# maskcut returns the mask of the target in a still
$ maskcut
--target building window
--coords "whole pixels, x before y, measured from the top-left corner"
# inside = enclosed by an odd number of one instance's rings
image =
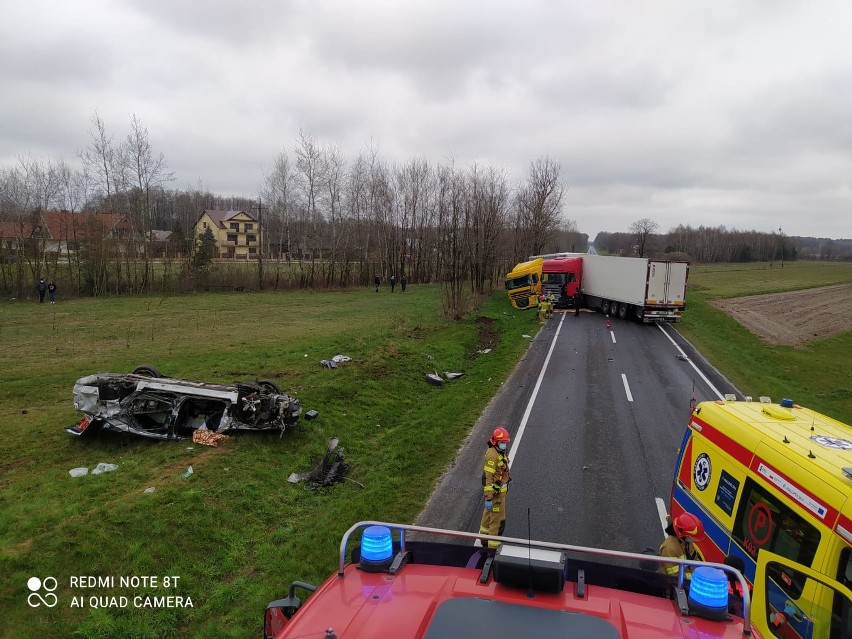
[[[256,235],[247,235],[246,240],[247,238],[247,243],[256,242]]]
[[[256,247],[249,247],[248,251],[249,253],[249,254],[253,255],[257,253],[257,251]]]
[[[253,224],[251,223],[245,223],[245,230],[248,231],[253,230]]]
[[[203,223],[203,228],[206,229],[208,228],[208,226],[207,222],[203,222],[202,225]]]
[[[227,237],[227,241],[236,244],[238,240],[237,239],[237,235],[235,234],[228,234]]]
[[[230,229],[235,231],[239,231],[239,223],[233,222],[229,224],[230,228]]]

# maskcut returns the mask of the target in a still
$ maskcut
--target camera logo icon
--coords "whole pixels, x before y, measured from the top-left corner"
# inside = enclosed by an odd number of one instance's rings
[[[27,582],[27,588],[31,591],[27,598],[28,603],[30,607],[35,608],[39,607],[43,605],[49,608],[55,607],[58,602],[58,596],[53,592],[57,589],[58,581],[53,577],[48,576],[43,579],[36,577],[29,578]]]

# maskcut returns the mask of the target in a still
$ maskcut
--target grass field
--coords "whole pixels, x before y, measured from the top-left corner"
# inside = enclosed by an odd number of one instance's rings
[[[405,294],[371,291],[207,294],[150,298],[85,299],[50,305],[24,303],[0,305],[0,573],[0,637],[31,638],[51,636],[95,638],[232,637],[259,636],[262,611],[270,600],[283,596],[293,578],[318,583],[334,569],[340,534],[358,519],[413,520],[479,414],[519,359],[538,326],[534,314],[513,312],[503,293],[496,293],[479,312],[456,324],[440,318],[438,288],[413,286]],[[286,434],[244,434],[215,449],[184,442],[158,442],[106,433],[91,441],[74,439],[61,430],[79,419],[71,404],[71,388],[77,377],[97,371],[125,372],[146,362],[173,376],[212,381],[271,378],[301,399],[305,410],[318,409],[320,418]],[[850,360],[849,334],[814,344],[802,353],[765,348],[706,301],[734,290],[750,294],[849,281],[849,266],[811,270],[786,263],[783,271],[725,267],[726,278],[716,277],[719,267],[693,267],[684,330],[737,385],[777,397],[785,395],[848,421],[850,385],[831,372]],[[354,479],[317,492],[286,482],[290,472],[310,469],[332,435],[340,437]],[[71,588],[71,576],[178,576],[178,585],[167,588]],[[59,605],[49,609],[28,606],[26,581],[32,576],[57,578]],[[146,594],[191,597],[192,609],[134,609],[132,596]],[[438,389],[425,383],[423,375],[434,370],[464,370],[467,375]],[[118,463],[117,472],[72,479],[67,470],[103,462]],[[91,597],[129,596],[127,608],[91,608]],[[331,372],[317,363],[338,353],[354,359]],[[83,597],[83,607],[71,607],[71,596]],[[195,473],[187,479],[180,477],[190,464]]]
[[[160,298],[123,298],[73,301],[55,305],[21,304],[0,306],[0,350],[2,431],[0,455],[0,637],[240,637],[259,636],[262,611],[270,600],[282,596],[293,578],[319,582],[333,569],[340,534],[359,518],[412,521],[478,415],[518,360],[538,326],[532,314],[512,314],[504,295],[497,295],[473,318],[453,325],[440,318],[438,288],[414,286],[405,292],[210,294]],[[102,432],[95,441],[75,440],[61,429],[78,420],[70,399],[74,379],[96,371],[127,372],[140,363],[152,363],[174,376],[211,381],[271,378],[301,399],[305,410],[318,409],[320,417],[285,435],[246,433],[215,449],[183,442],[159,442]],[[315,492],[286,482],[290,472],[310,470],[331,436],[339,436],[354,480]],[[133,609],[91,609],[88,597],[145,594],[191,596],[193,609]],[[180,576],[176,589],[71,589],[70,576]],[[57,578],[60,604],[49,610],[28,607],[26,581],[32,576]],[[462,369],[467,375],[439,389],[424,382],[425,372]],[[67,472],[77,466],[94,467],[99,461],[119,464],[117,472],[73,479]],[[331,372],[317,363],[340,353],[354,359]],[[70,607],[71,596],[84,596],[85,608]],[[186,480],[180,476],[191,464],[195,473]]]
[[[777,402],[783,397],[792,397],[796,401],[847,423],[852,423],[852,385],[848,378],[849,363],[852,358],[852,332],[810,342],[803,348],[792,348],[788,346],[767,346],[732,318],[707,302],[714,299],[790,291],[852,282],[852,263],[785,262],[783,269],[777,261],[771,269],[767,263],[694,266],[690,268],[686,311],[679,329],[699,350],[743,392],[754,396],[767,395]]]

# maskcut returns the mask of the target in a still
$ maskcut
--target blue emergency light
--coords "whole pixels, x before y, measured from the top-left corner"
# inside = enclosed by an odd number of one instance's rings
[[[387,526],[373,526],[365,529],[362,535],[360,552],[361,554],[361,563],[365,562],[375,565],[382,564],[392,558],[393,552],[391,531]]]
[[[690,613],[709,618],[718,618],[727,614],[728,596],[728,578],[722,570],[708,566],[700,566],[694,570],[689,587],[688,601]]]

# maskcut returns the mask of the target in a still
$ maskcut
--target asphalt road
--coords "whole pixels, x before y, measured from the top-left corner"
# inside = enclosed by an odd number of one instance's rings
[[[578,316],[558,312],[535,337],[523,359],[483,413],[419,517],[417,524],[477,532],[482,511],[481,471],[486,442],[494,427],[504,425],[513,436],[510,452],[513,484],[508,495],[506,535],[629,551],[657,548],[663,537],[659,501],[667,507],[675,459],[690,412],[690,400],[716,399],[729,392],[742,396],[670,326],[645,325],[613,319],[608,326],[604,315],[585,311]]]

